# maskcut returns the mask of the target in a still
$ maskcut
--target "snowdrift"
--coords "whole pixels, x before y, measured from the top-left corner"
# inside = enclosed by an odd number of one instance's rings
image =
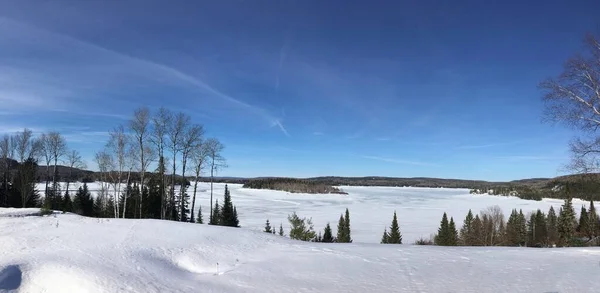
[[[35,209],[0,209],[0,292],[256,292],[545,292],[597,292],[600,287],[600,249],[462,248],[427,247],[404,245],[303,243],[278,236],[249,230],[155,220],[134,220],[86,218],[71,214],[57,214],[43,217],[34,215]]]

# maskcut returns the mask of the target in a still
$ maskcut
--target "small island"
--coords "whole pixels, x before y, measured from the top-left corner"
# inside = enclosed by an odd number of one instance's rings
[[[266,189],[284,191],[292,193],[326,194],[347,194],[347,193],[338,188],[322,183],[302,179],[290,178],[261,178],[259,179],[252,179],[243,185],[244,188],[259,189]]]

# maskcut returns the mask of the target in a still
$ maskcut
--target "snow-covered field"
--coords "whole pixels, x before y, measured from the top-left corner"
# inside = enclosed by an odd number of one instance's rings
[[[37,209],[0,209],[0,292],[144,292],[255,292],[259,293],[310,292],[531,292],[597,292],[600,287],[600,249],[551,249],[470,247],[466,248],[430,247],[404,245],[308,243],[250,230],[156,220],[106,219],[86,218],[71,214],[60,214],[52,216],[31,216]]]
[[[390,226],[394,210],[396,210],[404,242],[410,244],[421,237],[426,238],[437,231],[443,213],[447,212],[449,217],[453,216],[459,228],[469,209],[476,213],[492,205],[498,205],[503,209],[507,220],[512,208],[523,209],[524,213],[541,209],[546,213],[552,205],[558,213],[563,200],[545,199],[541,201],[525,200],[514,197],[479,195],[471,195],[467,189],[418,188],[402,187],[362,187],[346,186],[341,188],[349,195],[323,194],[296,194],[278,191],[247,189],[237,184],[229,184],[233,202],[237,207],[241,226],[254,230],[264,230],[265,220],[269,219],[272,225],[277,227],[281,224],[288,233],[287,216],[295,211],[302,217],[312,217],[316,230],[320,232],[329,221],[335,233],[340,215],[349,207],[353,242],[368,243],[379,243],[384,229]],[[208,218],[210,203],[210,183],[200,183],[195,206],[201,205],[205,218]],[[214,184],[214,198],[222,202],[225,184]],[[576,212],[580,212],[581,206],[588,203],[577,199],[573,201]],[[99,189],[99,183],[92,183],[87,186],[93,191]],[[71,185],[70,190],[75,190],[80,184]],[[38,190],[43,191],[45,186],[39,183]]]

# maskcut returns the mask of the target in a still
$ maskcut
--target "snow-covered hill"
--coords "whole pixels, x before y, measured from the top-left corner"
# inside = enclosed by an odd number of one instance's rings
[[[461,248],[425,247],[406,245],[304,243],[277,236],[250,230],[154,220],[123,220],[86,218],[75,215],[34,216],[36,209],[0,209],[0,292],[187,292],[479,292],[598,292],[600,285],[600,249]]]

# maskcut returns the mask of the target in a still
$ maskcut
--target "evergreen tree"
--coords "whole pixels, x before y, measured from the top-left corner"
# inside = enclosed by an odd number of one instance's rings
[[[213,207],[212,217],[209,222],[210,225],[220,225],[220,221],[221,217],[220,215],[221,213],[221,209],[219,205],[218,198],[215,202],[214,209]]]
[[[392,244],[402,244],[402,237],[397,220],[397,216],[395,211],[393,217],[393,218],[389,233],[387,233],[387,242],[385,243]]]
[[[385,227],[384,232],[381,240],[381,244],[388,244],[389,242],[389,235],[387,231],[387,227],[386,229]]]
[[[463,225],[460,231],[460,241],[463,245],[467,246],[471,246],[475,245],[476,239],[475,241],[474,234],[474,228],[473,226],[474,218],[471,210],[469,209],[468,213],[463,222]]]
[[[196,217],[196,221],[198,224],[202,224],[204,223],[203,219],[202,210],[201,206],[199,204],[198,212]]]
[[[322,239],[322,242],[326,243],[330,243],[334,242],[334,237],[333,239],[332,231],[331,227],[329,223],[327,223],[326,227],[325,227]]]
[[[272,228],[268,219],[266,221],[264,232],[268,233],[272,233]]]
[[[574,210],[572,204],[572,197],[568,197],[561,208],[560,214],[558,218],[558,230],[559,242],[560,246],[570,246],[573,237],[575,233],[576,223],[576,218]]]
[[[556,245],[558,242],[558,236],[557,217],[554,208],[551,206],[548,212],[547,219],[547,226],[548,244],[549,246]]]
[[[535,234],[534,241],[535,245],[539,247],[543,247],[547,246],[547,232],[546,217],[542,211],[538,209],[535,216]]]
[[[582,237],[588,237],[589,225],[589,216],[587,210],[584,205],[581,208],[579,223],[576,230]]]
[[[66,192],[64,197],[63,198],[62,207],[62,211],[65,212],[73,212],[73,203],[70,196],[68,192]]]
[[[345,214],[344,229],[345,243],[351,243],[352,241],[351,234],[350,221],[350,217],[348,208],[346,208]]]
[[[448,230],[448,245],[450,246],[454,246],[458,245],[458,232],[456,228],[455,223],[452,217],[451,216]]]
[[[86,183],[85,182],[81,188],[80,186],[74,198],[73,205],[73,211],[78,214],[84,216],[90,217],[94,216],[94,201],[89,191]]]
[[[593,200],[590,201],[590,206],[588,216],[588,229],[587,233],[588,237],[592,238],[600,235],[599,230],[600,226],[599,223],[599,219],[595,209]]]
[[[240,227],[239,222],[236,206],[234,206],[233,209],[233,216],[232,227]]]
[[[525,246],[527,241],[527,221],[525,216],[522,211],[523,210],[519,210],[518,221],[518,223],[517,221],[520,238],[520,244],[521,246]]]
[[[483,231],[483,225],[481,220],[479,217],[479,215],[475,215],[475,219],[473,221],[473,235],[474,241],[473,245],[476,246],[482,246],[484,242],[483,241],[483,234],[482,229]]]
[[[322,242],[322,235],[320,231],[314,241],[315,242]]]
[[[520,238],[518,221],[519,221],[518,217],[519,217],[517,212],[516,209],[513,209],[510,216],[509,217],[506,227],[506,245],[511,246],[516,246],[520,245]]]
[[[280,224],[279,235],[280,236],[285,236],[284,231],[282,225],[283,224]]]
[[[527,223],[527,246],[531,246],[529,247],[535,246],[535,213],[531,213],[529,216],[529,219]]]
[[[235,208],[232,203],[230,192],[227,185],[225,187],[225,191],[223,205],[221,208],[219,216],[220,216],[220,225],[234,227],[239,227],[239,221],[237,217],[237,212]]]
[[[341,215],[338,223],[337,232],[337,242],[341,243],[345,243],[346,236],[345,235],[345,229],[346,225],[345,224],[345,220],[344,215]]]
[[[316,234],[314,230],[314,227],[312,223],[312,219],[300,218],[298,216],[294,211],[292,214],[287,217],[291,227],[290,230],[290,238],[293,239],[305,241],[312,241],[316,238]]]
[[[450,245],[450,229],[449,224],[446,213],[444,213],[440,225],[440,227],[436,236],[435,237],[434,241],[436,245],[442,246],[446,246]]]

